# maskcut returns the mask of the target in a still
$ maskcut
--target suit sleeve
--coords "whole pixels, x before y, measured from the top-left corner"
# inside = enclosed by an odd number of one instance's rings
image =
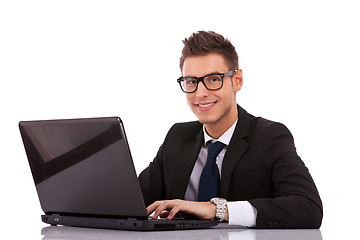
[[[163,169],[161,163],[161,158],[162,146],[161,146],[157,154],[157,155],[147,168],[142,171],[138,178],[142,192],[142,193],[144,200],[146,206],[148,206],[157,200],[161,199],[165,199],[164,188]]]
[[[262,140],[262,149],[258,149],[262,152],[265,167],[270,177],[274,196],[270,198],[253,199],[249,201],[252,206],[256,208],[257,212],[256,228],[319,228],[321,224],[323,214],[322,203],[318,192],[314,182],[307,168],[297,154],[292,135],[284,125],[272,122],[264,125],[264,129],[261,130],[258,135]]]
[[[163,162],[164,149],[166,146],[169,138],[173,131],[175,124],[169,131],[163,143],[160,147],[155,158],[153,160],[148,167],[143,170],[140,174],[138,178],[144,200],[146,207],[158,200],[162,200],[166,199],[166,189],[165,191],[166,186],[164,168],[164,160]]]

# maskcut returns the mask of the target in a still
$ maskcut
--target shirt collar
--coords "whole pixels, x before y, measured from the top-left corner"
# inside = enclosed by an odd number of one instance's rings
[[[231,139],[233,135],[236,125],[238,121],[238,118],[233,125],[222,135],[217,139],[215,139],[209,136],[206,131],[205,128],[204,124],[203,127],[204,136],[205,144],[209,141],[219,141],[225,144],[225,145],[229,145]]]

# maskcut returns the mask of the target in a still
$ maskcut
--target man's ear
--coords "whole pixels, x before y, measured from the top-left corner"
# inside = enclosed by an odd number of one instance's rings
[[[243,85],[243,81],[242,70],[240,69],[238,69],[233,77],[233,81],[234,91],[236,92],[240,91]]]

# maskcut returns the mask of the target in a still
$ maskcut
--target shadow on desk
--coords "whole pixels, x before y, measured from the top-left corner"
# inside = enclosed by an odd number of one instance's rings
[[[166,231],[159,231],[145,232],[135,231],[113,230],[97,229],[57,226],[52,226],[46,227],[41,230],[41,234],[44,236],[42,240],[54,240],[58,239],[65,240],[82,240],[105,239],[111,240],[120,239],[145,239],[149,240],[176,239],[199,240],[204,239],[209,240],[213,239],[224,240],[234,240],[232,239],[241,240],[318,240],[322,240],[322,236],[320,230],[316,229],[290,230],[258,230],[243,228],[238,228],[230,227],[227,225],[221,225],[216,227],[208,229],[196,230]]]

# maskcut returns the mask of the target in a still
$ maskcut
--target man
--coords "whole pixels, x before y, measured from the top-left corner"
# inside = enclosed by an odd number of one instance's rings
[[[182,75],[178,80],[190,108],[200,121],[175,124],[169,131],[153,162],[138,176],[149,215],[154,212],[153,218],[164,217],[171,219],[178,214],[195,216],[202,219],[211,219],[217,217],[220,221],[225,220],[230,224],[258,228],[319,228],[322,220],[322,203],[315,185],[306,167],[296,152],[292,135],[284,125],[261,118],[253,117],[236,103],[236,95],[243,85],[242,73],[238,65],[238,56],[232,43],[217,33],[200,31],[185,39],[180,64]]]

